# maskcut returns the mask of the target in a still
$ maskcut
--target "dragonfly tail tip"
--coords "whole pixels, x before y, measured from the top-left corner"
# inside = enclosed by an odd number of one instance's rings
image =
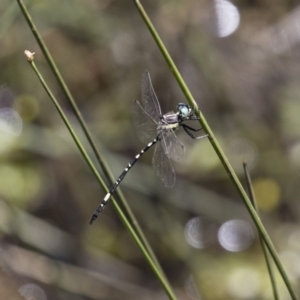
[[[94,214],[93,215],[89,223],[91,225],[92,225],[98,216],[99,215]]]

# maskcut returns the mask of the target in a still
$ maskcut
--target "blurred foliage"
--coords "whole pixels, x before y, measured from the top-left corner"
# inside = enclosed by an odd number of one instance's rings
[[[31,299],[43,299],[38,288],[42,288],[49,299],[166,299],[164,292],[110,205],[91,228],[88,224],[91,214],[104,195],[84,162],[57,113],[26,61],[23,53],[25,49],[36,52],[35,61],[90,152],[90,148],[15,1],[1,0],[0,5],[0,85],[4,84],[14,92],[13,102],[0,95],[0,118],[5,108],[14,109],[23,122],[21,135],[12,135],[0,128],[0,260],[2,283],[0,294],[3,299],[18,299],[24,290],[34,294]],[[160,1],[142,1],[174,60],[238,174],[243,180],[242,161],[247,159],[263,221],[277,247],[294,285],[299,282],[300,236],[299,228],[300,120],[298,115],[300,111],[300,8],[297,1],[269,0],[254,1],[238,0],[233,2],[239,11],[240,25],[234,33],[222,39],[215,34],[217,21],[212,0]],[[173,189],[166,189],[153,172],[151,165],[152,152],[144,156],[128,175],[121,186],[179,299],[270,299],[272,294],[263,255],[253,229],[251,246],[243,251],[229,252],[219,243],[218,230],[228,220],[244,220],[253,225],[235,190],[207,140],[193,141],[183,132],[177,133],[186,146],[185,160],[175,165],[178,181]],[[143,146],[134,132],[130,112],[132,99],[141,99],[140,80],[144,70],[149,69],[163,112],[175,109],[177,103],[185,100],[171,73],[131,1],[103,0],[77,1],[25,1],[33,18],[94,136],[101,151],[117,178],[126,164]],[[188,234],[194,234],[203,243],[201,247],[191,243]],[[289,299],[282,282],[278,280],[282,299]],[[195,227],[189,232],[188,223],[198,217]]]

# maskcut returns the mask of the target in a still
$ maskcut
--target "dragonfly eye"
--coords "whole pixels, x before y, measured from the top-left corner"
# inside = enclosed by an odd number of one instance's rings
[[[188,105],[181,103],[180,102],[177,106],[177,111],[178,111],[180,116],[184,118],[186,118],[190,116],[192,110],[191,109]]]

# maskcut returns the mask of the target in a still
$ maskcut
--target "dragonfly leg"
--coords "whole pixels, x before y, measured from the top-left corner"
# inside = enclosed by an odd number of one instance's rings
[[[193,128],[185,124],[183,124],[181,125],[187,129],[191,130],[195,132],[202,130],[202,127],[198,129]]]
[[[194,139],[200,139],[208,136],[209,135],[198,136],[200,137],[195,137],[190,131],[190,130],[196,132],[202,130],[202,128],[196,129],[189,126],[185,124],[182,124],[183,129],[184,129],[189,136]]]

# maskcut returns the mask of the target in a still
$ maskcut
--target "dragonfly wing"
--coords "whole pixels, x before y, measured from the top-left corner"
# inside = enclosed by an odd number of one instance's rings
[[[154,138],[157,134],[157,125],[154,120],[150,117],[137,100],[135,100],[132,105],[132,111],[134,127],[135,127],[137,134],[140,140],[144,143],[148,143],[154,139]]]
[[[161,140],[161,141],[157,143],[155,148],[154,153],[152,160],[153,167],[157,176],[161,179],[165,186],[169,188],[173,187],[175,183],[175,173],[170,160],[167,154],[165,153],[163,144],[165,140]]]
[[[143,74],[142,77],[142,98],[143,106],[146,112],[157,122],[159,122],[161,114],[161,110],[159,102],[154,90],[152,84],[149,71],[146,70]]]
[[[168,156],[170,158],[176,161],[180,161],[184,156],[185,150],[185,148],[183,144],[178,138],[173,130],[170,130],[163,133],[163,135],[164,143],[162,143],[165,152]]]

